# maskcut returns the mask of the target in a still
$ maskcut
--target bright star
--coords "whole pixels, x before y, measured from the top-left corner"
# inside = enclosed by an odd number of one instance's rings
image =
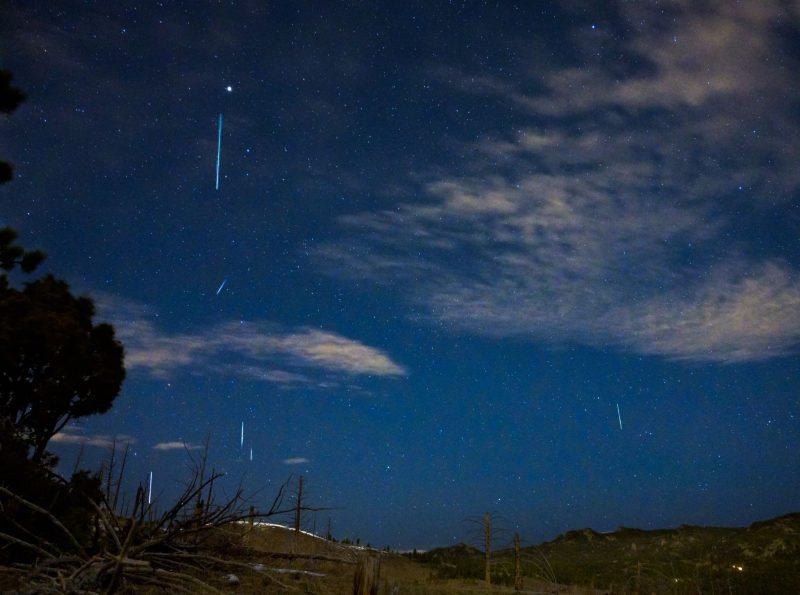
[[[228,92],[232,92],[232,86],[228,85],[227,87],[226,85],[226,91]]]

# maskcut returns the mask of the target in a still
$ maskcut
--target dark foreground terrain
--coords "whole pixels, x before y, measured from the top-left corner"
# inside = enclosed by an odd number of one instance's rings
[[[482,593],[552,593],[594,595],[605,593],[630,593],[789,594],[800,593],[800,514],[794,513],[743,528],[687,527],[649,531],[624,528],[601,534],[590,529],[571,531],[549,542],[520,549],[521,590],[514,590],[515,560],[514,549],[498,550],[491,557],[492,586],[484,582],[484,552],[465,544],[418,553],[402,554],[383,552],[332,542],[303,532],[297,533],[282,526],[236,524],[218,528],[217,533],[197,555],[208,559],[207,568],[178,564],[174,571],[189,574],[196,583],[184,592],[352,594],[355,573],[360,561],[371,557],[380,562],[379,595]],[[14,572],[0,574],[0,592],[40,592],[26,580],[24,570],[18,566]],[[122,592],[165,593],[164,574],[149,587],[144,580],[123,587]],[[58,593],[58,576],[48,584]],[[124,564],[142,564],[127,559]]]
[[[800,514],[794,513],[741,528],[727,528],[684,526],[675,529],[645,530],[622,528],[610,533],[599,533],[589,529],[571,531],[541,545],[521,549],[522,575],[555,584],[579,586],[614,593],[728,593],[779,594],[800,593]],[[418,554],[414,558],[428,566],[436,577],[484,577],[483,553],[475,548],[461,545]],[[494,555],[493,582],[513,584],[514,550],[502,550]]]

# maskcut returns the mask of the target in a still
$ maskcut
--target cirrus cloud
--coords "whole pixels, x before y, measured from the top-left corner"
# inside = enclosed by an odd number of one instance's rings
[[[284,464],[292,465],[309,463],[310,461],[309,459],[302,457],[292,457],[283,460]]]
[[[360,279],[366,277],[402,290],[421,318],[450,328],[495,337],[519,336],[547,344],[574,342],[692,361],[738,362],[760,360],[794,353],[800,343],[800,272],[779,246],[767,252],[757,235],[742,227],[742,218],[763,218],[766,209],[784,209],[800,187],[796,156],[800,151],[800,128],[786,101],[800,102],[800,93],[789,70],[769,57],[779,53],[786,37],[774,34],[779,24],[799,20],[784,2],[696,4],[675,2],[668,20],[649,4],[615,3],[623,21],[632,25],[628,38],[599,34],[582,64],[533,73],[516,83],[484,73],[461,73],[439,67],[434,74],[455,90],[494,99],[531,123],[486,135],[459,147],[471,158],[454,170],[443,166],[425,175],[422,187],[407,194],[423,197],[385,210],[357,213],[338,218],[344,239],[319,247],[316,261],[331,275]],[[631,67],[625,73],[606,60],[594,59],[599,43],[624,56]]]
[[[113,436],[111,435],[99,434],[87,435],[79,433],[74,433],[78,430],[65,428],[64,430],[53,435],[50,440],[51,443],[62,444],[76,444],[84,446],[92,446],[104,448],[113,448],[119,445],[136,443],[136,439],[131,436],[122,434]]]
[[[96,300],[101,319],[111,322],[125,347],[125,365],[130,370],[140,370],[156,377],[166,378],[178,370],[200,365],[207,371],[238,375],[284,385],[324,386],[319,376],[341,380],[346,386],[348,378],[363,376],[394,378],[405,376],[407,371],[382,350],[332,332],[304,327],[289,330],[269,322],[240,320],[220,323],[196,333],[168,333],[158,328],[154,322],[155,316],[144,305],[109,294],[101,294]]]
[[[161,442],[154,445],[153,450],[161,451],[184,450],[198,450],[203,448],[203,446],[181,441],[170,441],[166,442]]]

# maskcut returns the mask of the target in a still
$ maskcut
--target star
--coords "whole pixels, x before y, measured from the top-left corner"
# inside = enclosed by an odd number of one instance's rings
[[[233,89],[231,85],[229,85],[225,87],[225,88],[227,92],[232,92]]]

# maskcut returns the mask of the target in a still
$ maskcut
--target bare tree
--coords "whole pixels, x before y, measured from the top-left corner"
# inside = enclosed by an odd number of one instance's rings
[[[251,568],[246,564],[216,555],[220,540],[241,540],[242,531],[220,531],[227,526],[247,526],[247,518],[268,518],[297,512],[297,506],[283,505],[289,480],[279,486],[268,506],[259,509],[251,504],[240,483],[231,496],[218,499],[214,487],[224,474],[213,471],[206,476],[207,447],[199,458],[190,457],[190,476],[174,503],[160,515],[147,501],[144,485],[139,484],[129,514],[122,515],[115,509],[124,472],[127,453],[123,455],[119,471],[115,477],[106,477],[105,492],[98,501],[90,501],[95,513],[95,533],[92,545],[83,543],[52,513],[6,488],[0,486],[2,500],[23,508],[64,537],[65,546],[42,539],[33,531],[21,526],[14,534],[0,532],[0,541],[33,553],[34,563],[0,565],[0,574],[15,578],[18,587],[25,585],[32,592],[81,592],[86,591],[112,593],[124,588],[152,586],[172,592],[218,592],[215,588],[197,578],[197,574],[213,569]],[[103,471],[110,476],[116,467],[113,449]],[[266,579],[285,587],[274,577],[264,575]]]

